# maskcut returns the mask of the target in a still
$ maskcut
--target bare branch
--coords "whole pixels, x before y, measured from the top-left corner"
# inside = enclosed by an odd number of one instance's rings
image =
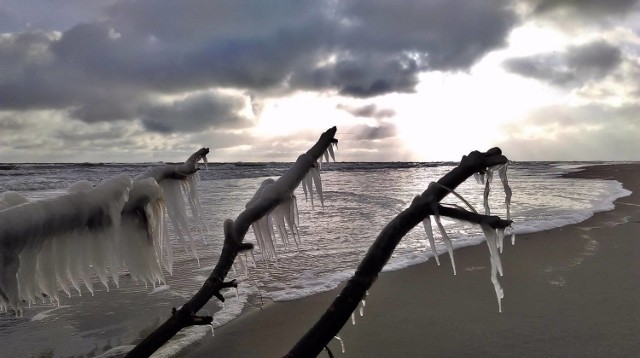
[[[178,317],[191,317],[197,312],[214,296],[224,301],[219,291],[226,287],[231,287],[224,280],[232,266],[237,254],[249,247],[242,242],[252,223],[258,220],[267,214],[288,197],[300,183],[306,174],[329,146],[338,141],[334,137],[337,130],[336,127],[332,127],[321,135],[320,139],[307,153],[300,155],[294,165],[289,169],[276,181],[264,190],[260,198],[239,215],[235,221],[228,219],[224,222],[224,233],[225,239],[220,257],[212,272],[197,293],[174,314],[128,353],[126,357],[148,357],[182,329],[190,325],[188,320],[174,318]]]
[[[433,213],[434,209],[444,208],[446,213],[449,209],[436,205],[451,191],[446,188],[454,189],[476,172],[484,172],[489,167],[506,163],[508,159],[503,156],[500,148],[493,148],[485,153],[475,151],[462,158],[461,163],[438,181],[438,185],[431,185],[406,209],[385,226],[372,245],[358,267],[355,273],[329,307],[316,323],[297,343],[286,356],[289,357],[316,357],[328,343],[342,328],[376,279],[401,239],[428,215]],[[461,215],[459,209],[448,213],[454,215]],[[471,217],[479,220],[481,217]]]

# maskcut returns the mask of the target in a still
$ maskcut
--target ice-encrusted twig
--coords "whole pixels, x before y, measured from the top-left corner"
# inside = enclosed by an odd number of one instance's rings
[[[427,215],[425,219],[424,219],[422,223],[430,245],[431,249],[433,252],[437,265],[439,266],[440,264],[438,256],[438,253],[436,248],[434,236],[431,224],[430,215]]]

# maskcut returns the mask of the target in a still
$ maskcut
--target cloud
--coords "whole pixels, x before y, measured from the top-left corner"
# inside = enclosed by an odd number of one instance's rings
[[[592,19],[612,15],[623,15],[635,6],[638,0],[609,0],[605,1],[597,0],[539,0],[534,2],[533,11],[535,15],[546,15],[570,12],[574,16],[579,16]]]
[[[138,110],[144,127],[152,131],[165,133],[182,132],[193,132],[208,128],[239,128],[246,127],[252,123],[245,117],[238,114],[246,105],[241,97],[212,93],[206,93],[189,96],[184,99],[161,104],[149,104]]]
[[[342,104],[338,104],[335,108],[343,110],[351,114],[356,117],[372,118],[379,119],[393,117],[396,113],[393,109],[380,109],[374,104],[370,104],[358,107]]]
[[[532,56],[508,59],[504,63],[504,67],[508,70],[523,76],[545,81],[558,86],[567,87],[579,87],[589,81],[602,79],[614,71],[621,63],[623,58],[621,50],[616,46],[604,41],[596,41],[582,45],[569,47],[563,52],[546,53]]]
[[[640,123],[637,119],[637,115],[640,111],[640,104],[630,104],[622,106],[611,106],[590,104],[576,107],[552,106],[543,108],[531,114],[526,120],[503,127],[509,139],[497,144],[514,160],[637,160],[640,152]]]
[[[395,124],[387,122],[380,122],[377,126],[360,125],[353,126],[350,130],[348,131],[354,133],[353,139],[365,141],[386,139],[396,137],[397,131]]]
[[[1,35],[0,46],[2,73],[11,73],[0,80],[0,106],[10,109],[68,109],[73,117],[89,122],[134,119],[138,108],[147,104],[159,95],[170,95],[215,88],[233,88],[260,94],[283,96],[299,90],[330,92],[349,97],[366,98],[397,92],[411,93],[415,90],[420,72],[430,70],[465,71],[488,52],[505,44],[505,38],[516,21],[515,13],[502,3],[488,0],[471,0],[460,3],[441,1],[315,1],[288,2],[187,0],[179,2],[142,1],[118,2],[104,10],[109,1],[81,9],[60,23],[62,32],[49,31],[56,23],[39,25],[48,31],[32,30]],[[14,7],[33,18],[43,17],[32,13],[12,2]],[[75,5],[72,0],[60,3],[62,7]],[[72,26],[71,22],[81,18],[87,19]]]

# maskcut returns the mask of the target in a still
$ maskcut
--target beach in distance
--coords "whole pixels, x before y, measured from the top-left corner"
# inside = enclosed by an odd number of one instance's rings
[[[441,267],[433,260],[398,271],[382,273],[369,292],[362,317],[356,312],[355,325],[348,321],[339,334],[346,351],[341,354],[341,344],[336,338],[328,345],[335,357],[640,357],[640,196],[640,164],[595,165],[563,176],[569,178],[615,179],[633,194],[615,200],[613,210],[598,213],[580,223],[534,233],[519,235],[514,246],[506,245],[501,257],[504,269],[503,286],[505,294],[502,313],[498,313],[495,294],[489,281],[490,269],[488,249],[484,244],[462,248],[454,252],[458,275],[453,276],[447,254],[440,255]],[[217,330],[213,338],[209,336],[180,353],[180,357],[222,356],[227,357],[282,357],[312,325],[339,292],[338,289],[298,300],[268,304],[262,309],[253,308],[246,314]]]

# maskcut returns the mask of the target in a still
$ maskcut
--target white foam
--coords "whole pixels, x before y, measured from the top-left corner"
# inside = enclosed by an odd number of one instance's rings
[[[287,301],[294,300],[306,297],[331,290],[337,287],[340,283],[345,281],[353,275],[354,270],[345,270],[329,274],[317,276],[312,274],[308,275],[303,275],[298,279],[291,282],[290,286],[283,290],[271,292],[267,294],[273,301]]]
[[[58,306],[52,309],[47,310],[39,313],[32,317],[31,319],[32,323],[34,321],[40,321],[45,319],[49,317],[51,313],[60,309],[71,307],[67,305],[64,306]]]
[[[149,291],[150,296],[152,294],[156,294],[162,292],[168,291],[170,290],[170,286],[168,285],[162,285],[157,287],[150,292]]]

